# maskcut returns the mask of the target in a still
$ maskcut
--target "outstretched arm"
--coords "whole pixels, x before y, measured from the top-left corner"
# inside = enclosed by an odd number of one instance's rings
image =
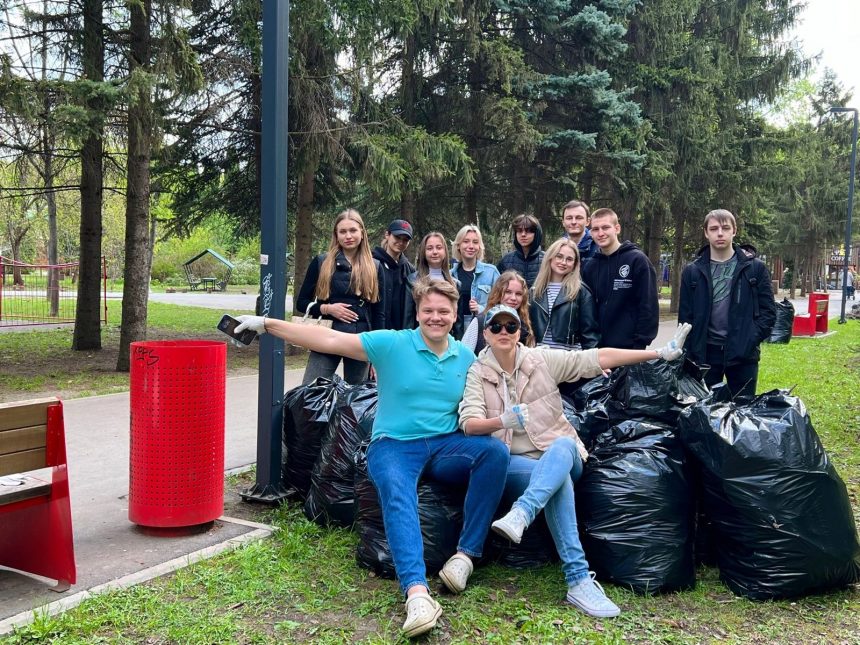
[[[273,318],[245,315],[237,317],[241,324],[236,329],[237,333],[246,329],[250,329],[260,334],[269,333],[294,345],[300,346],[316,352],[338,355],[366,362],[368,358],[358,334],[340,332],[324,327],[297,324]]]
[[[601,368],[605,370],[626,365],[630,365],[660,358],[667,360],[673,360],[681,356],[686,338],[691,328],[690,324],[684,323],[679,325],[673,338],[664,346],[654,350],[631,350],[611,348],[602,348],[598,350],[598,361]]]

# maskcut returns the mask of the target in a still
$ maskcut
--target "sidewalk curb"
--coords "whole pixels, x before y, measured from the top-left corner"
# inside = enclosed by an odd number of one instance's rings
[[[220,516],[218,520],[249,527],[255,529],[249,532],[160,564],[122,577],[44,605],[33,610],[25,611],[0,621],[0,635],[8,634],[15,628],[29,624],[35,620],[37,616],[53,616],[78,606],[88,598],[108,591],[124,589],[174,572],[195,563],[269,537],[278,529],[274,526],[225,516]]]

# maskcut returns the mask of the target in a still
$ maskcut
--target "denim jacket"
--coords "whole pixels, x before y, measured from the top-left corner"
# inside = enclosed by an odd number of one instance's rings
[[[482,312],[486,307],[490,290],[496,281],[501,276],[498,270],[494,265],[484,262],[478,261],[476,267],[471,289],[471,297],[477,301]],[[459,271],[460,263],[455,263],[451,270],[452,276],[460,280]]]

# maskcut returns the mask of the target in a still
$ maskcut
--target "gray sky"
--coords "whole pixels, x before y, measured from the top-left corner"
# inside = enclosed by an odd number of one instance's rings
[[[808,55],[821,54],[818,71],[815,75],[816,79],[825,66],[833,69],[846,89],[854,88],[853,107],[860,107],[860,0],[807,0],[807,7],[800,17],[800,25],[793,35],[803,42],[803,49]]]

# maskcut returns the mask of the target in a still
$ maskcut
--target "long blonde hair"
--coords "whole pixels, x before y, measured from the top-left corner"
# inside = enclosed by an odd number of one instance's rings
[[[567,239],[562,238],[554,242],[546,251],[537,277],[533,287],[535,300],[542,298],[546,291],[548,285],[551,281],[551,262],[563,247],[567,246],[573,251],[575,262],[573,269],[562,281],[562,290],[565,294],[568,301],[574,300],[578,294],[581,286],[580,263],[579,251],[575,243]]]
[[[481,233],[477,226],[473,224],[467,224],[458,231],[454,239],[453,244],[452,255],[457,262],[462,262],[462,256],[460,252],[459,247],[466,235],[471,232],[475,233],[478,239],[479,251],[476,261],[483,261],[485,254],[485,247]]]
[[[367,234],[363,221],[358,211],[350,208],[341,212],[335,219],[329,248],[322,263],[315,290],[315,299],[323,301],[328,299],[331,291],[331,282],[336,264],[336,256],[341,250],[337,237],[337,227],[344,220],[356,221],[361,231],[361,240],[357,248],[352,267],[349,286],[351,291],[357,296],[369,302],[378,302],[380,298],[380,287],[378,283],[376,266],[373,259]]]
[[[527,282],[521,274],[514,270],[508,270],[501,274],[492,287],[487,300],[486,311],[495,306],[501,304],[503,299],[505,290],[511,281],[518,281],[521,285],[523,289],[523,299],[517,310],[522,326],[529,331],[525,339],[524,344],[531,347],[535,346],[535,340],[532,329],[529,313],[529,294]]]
[[[441,270],[445,280],[454,285],[454,281],[450,273],[447,242],[444,236],[440,232],[432,231],[423,236],[419,245],[416,258],[416,264],[418,277],[421,278],[429,275],[430,268],[426,256],[426,246],[430,238],[437,237],[441,240],[443,248],[445,251],[445,257],[442,262]]]

